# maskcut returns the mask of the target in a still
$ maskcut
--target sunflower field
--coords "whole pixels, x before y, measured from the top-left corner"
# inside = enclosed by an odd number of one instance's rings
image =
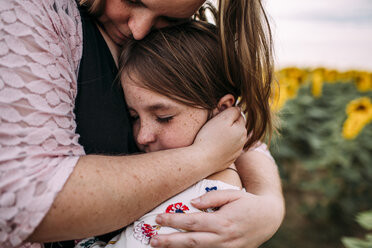
[[[278,132],[271,141],[271,151],[278,165],[281,174],[287,211],[285,219],[277,234],[261,247],[280,248],[298,247],[305,248],[341,247],[346,248],[372,248],[372,242],[372,127],[372,72],[351,70],[342,72],[325,68],[306,69],[292,68],[285,68],[277,72],[278,87],[274,91],[274,103],[273,108],[278,112],[279,125]]]

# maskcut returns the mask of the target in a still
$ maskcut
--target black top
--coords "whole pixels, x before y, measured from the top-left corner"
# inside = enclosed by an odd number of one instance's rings
[[[83,33],[83,53],[79,71],[77,96],[75,102],[75,111],[77,127],[76,132],[80,134],[79,143],[84,147],[86,154],[103,154],[112,155],[127,154],[136,151],[130,124],[128,112],[120,82],[117,78],[118,71],[110,51],[105,41],[93,20],[88,15],[84,10],[81,10]]]
[[[77,127],[76,132],[80,134],[79,143],[84,147],[86,154],[96,154],[119,155],[137,152],[136,146],[134,142],[127,106],[125,102],[121,85],[117,77],[118,70],[116,66],[111,53],[106,43],[94,21],[82,7],[80,11],[82,21],[83,37],[83,53],[79,68],[77,96],[75,102],[75,107],[74,111],[76,118]],[[45,244],[45,248],[52,247],[54,248],[59,247],[67,248],[74,247],[74,241],[58,242]],[[106,242],[119,232],[105,235],[98,237]]]

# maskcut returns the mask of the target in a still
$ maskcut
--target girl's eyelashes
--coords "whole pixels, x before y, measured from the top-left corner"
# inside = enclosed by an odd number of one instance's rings
[[[160,123],[168,123],[175,117],[173,116],[168,116],[164,117],[156,116],[156,121]],[[130,117],[131,122],[133,123],[139,120],[139,115],[132,114]]]
[[[169,123],[173,118],[173,116],[168,116],[166,117],[157,117],[157,121],[160,123]]]

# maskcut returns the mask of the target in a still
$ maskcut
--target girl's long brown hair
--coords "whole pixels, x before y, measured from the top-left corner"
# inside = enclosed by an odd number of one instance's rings
[[[119,60],[119,73],[123,76],[129,77],[141,86],[177,101],[190,106],[212,110],[216,108],[220,98],[227,94],[232,94],[236,99],[240,96],[243,103],[242,108],[248,115],[247,126],[250,137],[246,148],[262,138],[255,134],[262,131],[261,136],[264,134],[268,124],[255,116],[251,117],[250,109],[254,109],[258,115],[271,115],[261,108],[262,103],[257,104],[256,100],[251,101],[250,98],[261,98],[256,96],[257,90],[264,90],[260,87],[250,90],[257,81],[252,82],[244,81],[241,75],[229,74],[225,65],[219,37],[219,31],[214,25],[199,21],[191,21],[183,24],[153,31],[143,39],[139,41],[131,40],[123,51]],[[259,92],[261,96],[264,92]],[[255,106],[246,105],[251,104]]]

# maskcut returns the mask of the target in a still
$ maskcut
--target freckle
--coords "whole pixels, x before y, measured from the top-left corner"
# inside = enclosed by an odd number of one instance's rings
[[[182,168],[179,167],[178,170],[179,172],[182,171]]]

